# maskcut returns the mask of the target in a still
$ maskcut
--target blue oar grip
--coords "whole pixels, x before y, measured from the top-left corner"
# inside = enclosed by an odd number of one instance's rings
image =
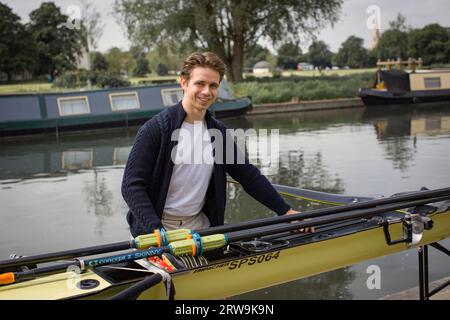
[[[196,244],[196,256],[201,256],[203,253],[203,245],[201,237],[198,233],[192,233],[192,238],[194,241],[195,246]]]
[[[167,234],[165,230],[163,229],[165,228],[160,228],[159,231],[161,238],[162,247],[163,246],[167,246],[169,243],[167,236]]]

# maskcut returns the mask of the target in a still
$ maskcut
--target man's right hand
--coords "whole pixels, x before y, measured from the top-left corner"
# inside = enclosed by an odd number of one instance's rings
[[[315,228],[313,225],[312,227],[302,228],[298,230],[301,232],[309,232],[313,233],[315,232]],[[286,215],[293,214],[301,213],[301,212],[293,210],[294,209],[290,209],[285,213]],[[301,220],[303,219],[301,219],[296,221],[306,221],[311,219]],[[296,222],[295,221],[291,221],[294,222]]]

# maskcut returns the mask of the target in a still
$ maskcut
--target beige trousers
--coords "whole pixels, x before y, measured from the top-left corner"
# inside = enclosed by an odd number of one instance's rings
[[[210,222],[207,216],[202,212],[194,216],[176,216],[168,214],[164,212],[161,221],[166,231],[167,230],[172,230],[181,228],[185,228],[193,230],[198,230],[210,227]]]

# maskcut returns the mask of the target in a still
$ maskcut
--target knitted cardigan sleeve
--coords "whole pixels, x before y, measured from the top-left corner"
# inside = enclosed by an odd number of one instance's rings
[[[154,206],[148,194],[148,189],[150,181],[155,165],[159,149],[161,137],[157,123],[152,119],[140,128],[136,136],[134,144],[130,152],[124,172],[121,191],[123,197],[135,219],[139,224],[140,230],[147,230],[151,232],[156,228],[162,227],[161,222],[155,211]]]

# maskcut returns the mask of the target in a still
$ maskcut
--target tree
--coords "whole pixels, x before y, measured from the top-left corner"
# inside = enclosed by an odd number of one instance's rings
[[[59,7],[51,2],[43,2],[39,8],[30,13],[30,18],[29,29],[36,43],[38,59],[38,65],[37,70],[38,74],[48,74],[52,80],[56,71],[61,72],[75,69],[77,65],[77,59],[81,52],[82,45],[80,32],[73,27],[69,27],[67,23],[68,17],[62,14]]]
[[[105,57],[99,52],[91,52],[90,57],[91,55],[91,70],[96,71],[105,71],[108,69],[108,65],[109,65]]]
[[[149,64],[148,60],[144,57],[142,57],[137,60],[136,61],[136,65],[134,69],[133,70],[133,75],[138,76],[145,76],[152,71],[149,68]]]
[[[406,25],[406,17],[405,17],[400,13],[398,13],[396,19],[397,20],[390,21],[389,24],[389,29],[398,30],[404,32],[408,32],[411,28],[411,27]]]
[[[186,56],[190,53],[194,51],[198,51],[200,48],[193,47],[190,43],[179,41],[166,40],[158,45],[154,48],[147,54],[147,58],[149,62],[149,66],[151,70],[156,70],[158,64],[164,64],[170,70],[175,71],[179,71]]]
[[[382,34],[377,44],[377,46],[374,50],[375,54],[378,58],[383,60],[392,59],[407,59],[408,55],[408,34],[410,27],[406,26],[406,18],[400,14],[398,14],[396,20],[389,22],[390,28],[383,33]]]
[[[166,66],[163,64],[158,64],[156,68],[156,71],[159,76],[164,76],[168,74],[168,70],[167,66]]]
[[[7,80],[10,81],[13,73],[17,72],[32,71],[35,61],[34,49],[35,45],[31,36],[24,26],[20,22],[20,17],[15,14],[7,5],[0,3],[0,16],[2,17],[0,20],[0,72],[4,72],[7,76]]]
[[[450,33],[443,27],[438,24],[429,24],[423,28],[410,31],[408,39],[409,39],[409,43],[408,52],[409,56],[417,58],[421,57],[426,64],[441,63],[448,63],[450,60]]]
[[[101,24],[101,15],[93,5],[94,4],[83,0],[81,0],[82,6],[83,6],[82,11],[82,33],[83,43],[89,53],[91,49],[96,50],[98,46],[98,41],[101,37],[103,33],[104,24]]]
[[[363,46],[364,39],[355,36],[351,36],[344,42],[343,42],[339,50],[334,59],[335,64],[341,67],[348,66],[352,68],[360,68],[366,66],[368,61],[368,54],[367,50]]]
[[[135,76],[144,76],[150,73],[149,65],[149,61],[147,60],[145,51],[140,47],[138,46],[132,46],[129,51],[129,52],[135,61],[135,66],[133,69],[132,74]]]
[[[245,48],[263,37],[271,40],[274,45],[287,39],[292,40],[299,40],[300,36],[305,33],[311,34],[324,26],[337,21],[339,11],[343,0],[306,0],[302,1],[280,0],[196,0],[189,1],[170,0],[115,0],[115,11],[119,20],[126,28],[128,34],[132,41],[150,49],[162,41],[168,40],[183,41],[190,41],[194,46],[213,51],[223,58],[228,66],[227,79],[235,82],[242,79]]]
[[[406,59],[408,55],[408,33],[395,29],[387,29],[381,36],[377,44],[377,46],[374,50],[376,51],[378,58],[383,60],[392,59]]]
[[[333,53],[328,49],[328,45],[325,42],[321,41],[314,41],[310,46],[308,50],[308,60],[311,64],[320,69],[327,67],[331,67],[331,61]]]
[[[284,69],[297,69],[297,64],[303,59],[302,51],[298,43],[289,42],[284,44],[279,48],[277,53],[278,55],[278,66]]]
[[[134,62],[132,57],[130,53],[121,51],[118,47],[113,47],[104,55],[108,63],[108,70],[110,74],[116,75],[120,75],[123,73],[127,73],[127,74],[131,71],[134,66]]]
[[[252,69],[255,64],[260,61],[265,61],[269,60],[270,51],[266,48],[256,43],[256,44],[251,45],[246,47],[246,49],[244,55],[244,68],[247,69]]]

